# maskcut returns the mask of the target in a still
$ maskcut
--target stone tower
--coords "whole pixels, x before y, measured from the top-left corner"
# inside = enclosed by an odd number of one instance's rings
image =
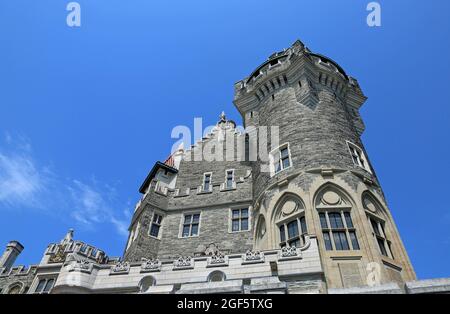
[[[23,245],[18,242],[19,241],[10,241],[7,245],[7,246],[4,252],[0,258],[0,268],[4,268],[9,269],[13,266],[17,258],[23,250],[24,249]]]
[[[301,42],[297,41],[289,48],[274,54],[247,77],[235,84],[234,103],[242,116],[246,132],[239,132],[235,123],[222,114],[212,131],[186,150],[182,146],[164,162],[157,162],[140,188],[142,199],[138,202],[130,227],[130,234],[124,254],[125,261],[133,263],[146,259],[159,259],[167,266],[172,259],[192,257],[198,258],[219,252],[233,258],[250,251],[264,252],[269,257],[282,248],[285,255],[294,247],[306,252],[311,244],[312,253],[317,249],[322,271],[315,274],[328,289],[343,288],[415,280],[414,272],[391,215],[375,173],[360,138],[365,128],[358,111],[366,99],[356,80],[351,77],[333,60],[308,50]],[[281,276],[295,291],[297,276],[293,273],[290,278]],[[308,262],[304,262],[297,266],[307,275]],[[259,152],[254,156],[251,148],[255,142]],[[265,128],[268,135],[264,138],[260,136]],[[243,279],[232,272],[232,278]]]
[[[360,137],[364,130],[364,125],[359,114],[359,109],[366,99],[355,79],[351,77],[335,62],[329,58],[310,51],[298,40],[289,48],[272,55],[247,78],[236,83],[234,102],[242,116],[246,127],[279,126],[279,146],[270,148],[270,171],[261,171],[263,162],[259,160],[252,165],[253,187],[254,244],[257,249],[270,249],[281,245],[302,243],[302,233],[317,235],[326,282],[330,288],[360,286],[371,282],[399,282],[415,279],[415,274],[387,205],[381,188]]]

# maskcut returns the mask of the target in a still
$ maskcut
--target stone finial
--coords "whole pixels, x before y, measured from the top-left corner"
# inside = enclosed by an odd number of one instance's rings
[[[72,229],[69,229],[65,236],[61,241],[61,244],[66,243],[73,241],[73,237],[74,229],[70,228]]]

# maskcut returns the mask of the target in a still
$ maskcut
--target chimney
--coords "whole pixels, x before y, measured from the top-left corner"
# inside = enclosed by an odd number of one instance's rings
[[[0,258],[0,268],[4,268],[8,269],[12,267],[20,253],[22,252],[24,248],[22,244],[21,244],[17,241],[10,241],[7,245],[5,250],[4,252]]]

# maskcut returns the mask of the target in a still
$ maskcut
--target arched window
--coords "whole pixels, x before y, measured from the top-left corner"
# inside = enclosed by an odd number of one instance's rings
[[[384,216],[383,212],[382,207],[374,197],[368,193],[364,193],[362,201],[366,214],[368,221],[371,226],[374,238],[376,243],[379,250],[382,255],[394,259],[391,247],[391,243],[388,239],[386,232],[386,225],[385,220],[381,217]]]
[[[318,211],[325,248],[327,251],[336,250],[359,250],[360,248],[357,237],[356,232],[351,213],[352,206],[350,201],[336,188],[328,188],[319,193],[316,199],[316,210]]]
[[[210,273],[208,277],[208,282],[219,282],[227,280],[225,274],[221,271],[214,271]]]
[[[275,215],[275,222],[278,228],[279,234],[278,240],[281,247],[289,246],[298,248],[305,245],[305,235],[308,233],[303,202],[295,195],[288,194],[282,198],[276,208]]]
[[[40,278],[37,286],[34,292],[36,294],[48,294],[51,290],[53,287],[55,280],[54,278]]]
[[[8,294],[20,294],[22,289],[22,284],[18,283],[17,284],[13,284],[10,288],[9,287]]]
[[[156,285],[156,281],[154,277],[152,276],[147,276],[143,278],[142,278],[140,282],[139,283],[140,292],[144,292],[148,291],[149,288]]]

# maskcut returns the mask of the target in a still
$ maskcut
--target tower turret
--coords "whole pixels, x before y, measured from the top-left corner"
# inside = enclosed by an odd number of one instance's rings
[[[14,264],[17,258],[23,250],[24,248],[22,244],[21,244],[17,241],[10,241],[7,245],[5,250],[2,255],[0,259],[0,268],[5,268],[7,269],[11,268]]]

